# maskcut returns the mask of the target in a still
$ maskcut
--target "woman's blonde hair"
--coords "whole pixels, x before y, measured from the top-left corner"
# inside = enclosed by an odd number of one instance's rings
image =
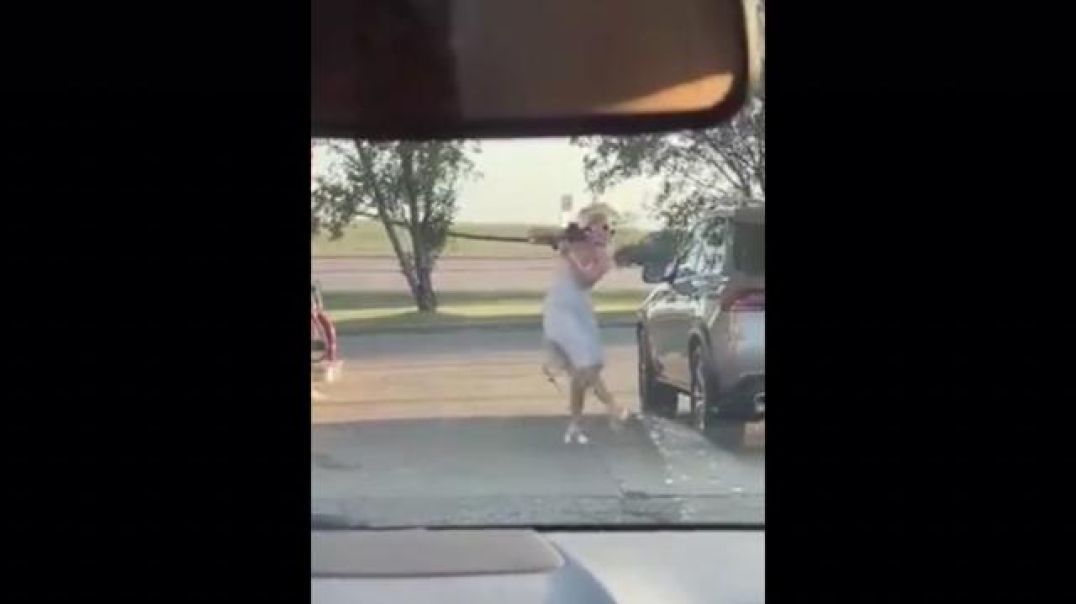
[[[579,225],[583,227],[600,222],[608,224],[617,219],[617,212],[605,203],[594,203],[585,207],[580,210],[577,219]]]

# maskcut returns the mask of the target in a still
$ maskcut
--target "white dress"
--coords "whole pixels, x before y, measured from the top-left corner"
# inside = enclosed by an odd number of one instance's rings
[[[569,366],[576,369],[603,366],[604,360],[598,323],[594,312],[589,289],[578,283],[566,261],[562,261],[554,275],[552,285],[544,300],[543,309],[543,324],[544,340],[549,356],[546,366],[548,370],[563,370]]]

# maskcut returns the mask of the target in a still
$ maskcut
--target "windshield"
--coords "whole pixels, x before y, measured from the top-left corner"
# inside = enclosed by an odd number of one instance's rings
[[[683,175],[658,171],[639,177],[612,178],[639,139],[587,138],[420,142],[313,141],[311,270],[317,286],[312,297],[312,508],[320,526],[661,525],[708,523],[759,524],[764,522],[764,422],[759,416],[719,418],[723,404],[735,404],[736,388],[705,393],[714,418],[700,429],[692,410],[700,404],[692,394],[689,327],[707,319],[685,305],[644,303],[652,287],[641,280],[646,253],[624,254],[669,230],[698,231],[691,217],[708,215],[693,196],[664,196],[665,183]],[[741,267],[762,270],[764,229],[749,226],[736,232],[733,254]],[[591,284],[574,265],[597,266],[602,255],[611,260]],[[579,243],[557,239],[573,221],[585,236]],[[752,359],[731,359],[724,348],[713,355],[740,364]],[[640,332],[660,346],[640,344]],[[726,368],[706,368],[716,377]]]
[[[447,141],[312,140],[311,213],[311,456],[313,525],[318,528],[615,525],[673,527],[691,524],[764,525],[765,420],[764,299],[738,298],[720,288],[727,262],[753,273],[764,270],[764,227],[747,225],[734,232],[704,228],[713,212],[765,200],[764,90],[758,89],[731,122],[707,129],[635,136]],[[643,283],[643,266],[673,261],[681,253],[696,273],[655,284]]]

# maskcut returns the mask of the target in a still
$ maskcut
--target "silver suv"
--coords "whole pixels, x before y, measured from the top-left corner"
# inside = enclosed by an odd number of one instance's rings
[[[711,416],[745,423],[765,417],[765,206],[748,206],[709,214],[695,226],[682,253],[667,266],[645,265],[642,278],[648,283],[659,283],[640,307],[637,330],[639,386],[643,410],[664,417],[676,416],[680,392],[689,394],[693,425],[705,431]]]

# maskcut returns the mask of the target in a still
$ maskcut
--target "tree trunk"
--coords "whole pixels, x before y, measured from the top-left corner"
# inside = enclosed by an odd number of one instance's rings
[[[387,201],[377,184],[372,158],[364,149],[361,141],[356,141],[356,146],[363,167],[373,190],[378,219],[381,223],[399,264],[401,272],[406,281],[419,310],[423,310],[420,300],[422,288],[418,285],[416,277],[417,273],[415,260],[409,260],[394,229],[394,224],[398,222],[391,217],[386,206]]]
[[[416,277],[419,272],[417,262],[413,259],[409,260],[395,231],[392,222],[381,204],[378,208],[381,215],[381,222],[392,247],[399,264],[401,272],[406,281],[419,310],[423,310],[419,301],[421,288]]]
[[[419,312],[436,312],[438,303],[435,291],[432,282],[432,270],[427,266],[417,265],[415,279],[416,287],[413,293],[416,305]]]
[[[406,227],[411,240],[414,275],[413,297],[419,312],[435,312],[437,306],[436,297],[433,289],[431,275],[432,269],[427,248],[428,242],[423,238],[422,219],[419,212],[419,202],[415,184],[414,163],[414,149],[410,143],[402,143],[399,148],[403,185],[408,211]]]

